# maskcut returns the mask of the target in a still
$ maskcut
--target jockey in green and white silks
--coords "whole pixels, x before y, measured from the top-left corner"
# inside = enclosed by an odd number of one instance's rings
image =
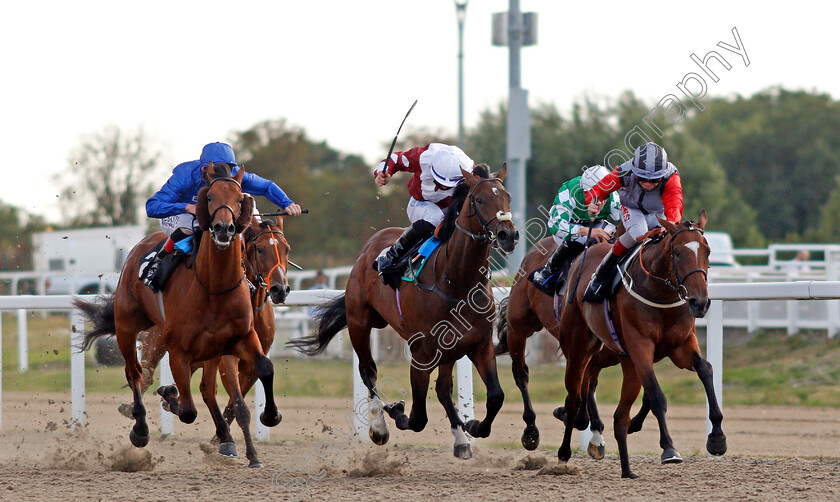
[[[560,188],[549,213],[548,228],[558,246],[544,267],[535,272],[533,281],[539,287],[556,274],[559,280],[565,268],[584,248],[588,237],[597,242],[607,241],[620,220],[621,214],[618,196],[613,194],[596,204],[589,205],[585,204],[585,193],[610,172],[603,166],[593,166],[586,169],[581,176],[566,181]],[[591,233],[588,227],[592,227]]]

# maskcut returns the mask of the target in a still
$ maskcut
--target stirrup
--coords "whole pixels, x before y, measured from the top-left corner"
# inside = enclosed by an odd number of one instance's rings
[[[152,287],[152,281],[155,275],[161,267],[162,260],[156,257],[147,267],[144,273],[142,281],[146,286]]]

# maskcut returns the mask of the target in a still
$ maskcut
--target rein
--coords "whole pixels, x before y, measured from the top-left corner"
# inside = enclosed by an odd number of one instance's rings
[[[646,305],[657,308],[672,308],[685,304],[688,293],[684,283],[689,276],[695,273],[702,273],[707,282],[707,272],[700,268],[693,269],[681,277],[678,273],[674,256],[673,241],[681,233],[687,231],[698,231],[703,235],[704,231],[700,228],[693,226],[693,222],[689,221],[687,227],[679,230],[669,237],[669,243],[670,275],[666,279],[655,275],[648,271],[643,262],[643,252],[646,247],[651,241],[647,241],[637,248],[638,260],[642,272],[648,277],[659,281],[667,286],[678,295],[678,300],[671,303],[660,303],[649,300],[645,298],[633,290],[633,279],[629,275],[629,264],[625,269],[621,277],[622,282],[630,295]]]

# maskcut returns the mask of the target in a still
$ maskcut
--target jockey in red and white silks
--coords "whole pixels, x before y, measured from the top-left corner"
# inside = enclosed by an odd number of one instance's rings
[[[472,172],[475,162],[458,147],[439,143],[432,143],[422,147],[418,147],[402,152],[394,152],[388,159],[381,161],[374,173],[377,186],[384,186],[395,173],[402,171],[413,173],[408,185],[410,198],[406,211],[412,223],[392,246],[383,251],[373,265],[376,270],[381,271],[395,262],[416,243],[432,235],[437,225],[443,220],[444,214],[443,210],[448,206],[454,188],[463,178],[461,170]]]
[[[617,191],[622,205],[622,220],[626,231],[614,244],[610,252],[606,255],[593,276],[585,293],[584,301],[595,302],[603,300],[606,296],[618,258],[636,244],[637,240],[651,229],[661,227],[658,217],[674,222],[681,222],[683,207],[682,187],[679,173],[675,165],[669,162],[666,151],[656,143],[650,142],[634,149],[634,158],[622,164],[596,184],[586,195],[586,203],[602,200],[610,193]]]

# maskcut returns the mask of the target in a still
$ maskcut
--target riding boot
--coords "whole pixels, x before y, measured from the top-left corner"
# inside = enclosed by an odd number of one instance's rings
[[[553,275],[558,274],[557,281],[561,279],[564,264],[571,261],[580,251],[582,246],[578,243],[574,241],[568,241],[564,240],[555,250],[547,262],[545,266],[539,269],[534,273],[533,282],[537,284],[545,284],[548,279]]]
[[[152,291],[156,293],[162,290],[168,278],[181,262],[186,254],[180,248],[175,248],[173,252],[166,254],[160,262],[159,267],[154,270],[154,275],[150,276],[148,284]]]
[[[610,249],[601,262],[593,275],[582,298],[585,302],[594,303],[602,301],[607,297],[616,269],[616,265],[619,257]]]
[[[376,259],[373,264],[373,268],[382,274],[399,261],[405,253],[409,251],[415,244],[428,237],[434,232],[435,226],[424,220],[418,220],[405,230],[401,236],[394,243],[394,244],[382,252]]]
[[[143,283],[155,290],[155,289],[152,285],[152,281],[160,268],[162,261],[169,254],[163,247],[159,251],[145,269],[142,280]]]

